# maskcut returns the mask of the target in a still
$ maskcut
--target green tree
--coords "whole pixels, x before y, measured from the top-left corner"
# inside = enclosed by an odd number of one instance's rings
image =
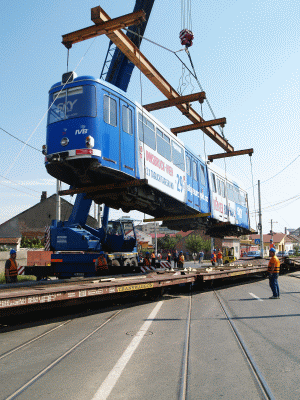
[[[295,245],[294,248],[296,257],[297,256],[298,256],[300,252],[300,248],[299,245]]]
[[[157,242],[158,248],[160,249],[175,250],[177,244],[182,238],[183,237],[179,234],[175,234],[177,235],[174,237],[172,235],[172,237],[167,234],[163,237],[158,239]]]
[[[201,249],[202,250],[205,252],[209,252],[211,248],[211,244],[210,240],[205,240],[199,235],[189,235],[186,240],[185,242],[186,246],[191,253],[199,253]]]

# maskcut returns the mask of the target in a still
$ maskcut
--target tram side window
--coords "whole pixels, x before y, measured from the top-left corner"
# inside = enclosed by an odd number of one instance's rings
[[[139,135],[139,139],[147,145],[154,150],[156,150],[155,133],[155,129],[154,124],[149,121],[146,117],[143,117],[139,112],[138,129]]]
[[[245,193],[241,191],[240,192],[241,206],[245,206],[244,207],[246,206],[246,202]]]
[[[156,129],[157,150],[160,155],[161,155],[168,160],[171,161],[171,155],[170,138],[158,129]]]
[[[228,183],[227,186],[228,195],[228,199],[231,201],[235,201],[234,198],[233,187],[232,185]]]
[[[212,173],[211,173],[212,187],[214,193],[217,193],[216,186],[216,182],[215,175]]]
[[[104,113],[103,118],[106,123],[113,126],[117,126],[117,101],[112,98],[106,95],[105,94],[103,98],[104,100],[104,108],[103,106]]]
[[[205,186],[206,184],[205,175],[204,166],[200,164],[200,180],[202,185]]]
[[[198,181],[197,166],[196,162],[194,160],[193,163],[193,179],[196,181]]]
[[[188,157],[186,157],[186,169],[187,175],[191,176],[191,159]]]
[[[183,171],[185,171],[184,154],[183,148],[173,141],[172,142],[172,152],[173,164],[175,165]]]
[[[132,135],[133,131],[132,130],[132,110],[124,105],[122,107],[122,127],[123,131],[131,135]]]
[[[224,181],[221,180],[220,182],[221,190],[222,197],[225,198],[225,188]]]
[[[222,195],[221,190],[220,180],[217,178],[217,184],[218,194],[221,196]]]
[[[239,193],[239,189],[236,187],[234,187],[235,201],[238,205],[239,204],[241,203]]]

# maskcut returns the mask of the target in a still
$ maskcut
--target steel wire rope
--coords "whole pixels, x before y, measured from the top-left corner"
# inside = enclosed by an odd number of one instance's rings
[[[255,194],[254,190],[253,173],[252,158],[250,154],[250,159],[251,171],[252,181],[253,193],[254,207],[256,210]],[[257,229],[257,218],[255,213],[255,219],[256,231]]]
[[[26,145],[28,145],[28,143],[48,113],[55,101],[54,99],[53,101],[46,111],[41,119],[29,137],[26,142]],[[9,167],[4,173],[4,175],[8,174],[9,172],[12,168],[23,151],[25,147],[25,145],[24,145]],[[86,51],[78,63],[74,70],[74,72],[75,72],[86,55],[94,43],[97,38],[98,37],[96,37]],[[60,94],[68,83],[71,77],[72,76],[70,76],[59,92],[58,94]]]
[[[175,51],[169,49],[149,39],[144,37],[133,31],[129,29],[124,28],[124,30],[129,32],[135,35],[142,37],[144,41],[145,40],[148,41],[153,44],[158,46],[174,54],[178,59],[184,66],[195,79],[196,80],[201,91],[204,91],[202,86],[196,74],[195,75],[195,70],[193,66],[194,72],[191,71],[188,67],[181,59],[176,53],[181,52],[179,51],[184,51],[184,49],[182,49]],[[214,118],[215,120],[216,118],[216,117],[209,102],[207,98],[205,99],[212,114]],[[225,139],[222,131],[221,133]],[[189,57],[190,58],[190,62],[191,62],[191,58]],[[187,53],[188,55],[190,54],[188,53]],[[219,128],[220,130],[220,125]]]

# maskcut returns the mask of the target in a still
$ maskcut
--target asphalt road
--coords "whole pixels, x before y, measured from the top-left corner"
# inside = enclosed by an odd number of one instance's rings
[[[213,291],[191,293],[187,292],[167,294],[155,301],[142,301],[67,317],[51,322],[26,326],[0,333],[0,358],[1,384],[0,399],[70,399],[75,400],[118,399],[218,399],[262,399],[261,390]],[[217,290],[232,320],[276,399],[300,399],[298,379],[300,364],[299,328],[300,316],[300,280],[289,276],[280,276],[279,281],[281,292],[281,300],[270,300],[271,293],[267,279]]]

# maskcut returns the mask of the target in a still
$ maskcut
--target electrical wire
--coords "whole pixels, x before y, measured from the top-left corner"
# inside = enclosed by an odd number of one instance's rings
[[[40,125],[48,113],[50,109],[54,103],[55,100],[53,100],[53,101],[39,122],[20,151],[6,171],[5,170],[4,175],[8,174],[14,165],[26,146],[28,145],[28,143]],[[74,70],[74,72],[75,72],[86,55],[94,43],[97,38],[97,36],[92,42],[85,53],[82,57],[77,65]],[[68,83],[68,82],[71,77],[72,76],[70,76],[66,83],[63,86],[59,93],[61,93],[64,88]]]
[[[13,187],[6,185],[2,183],[0,183],[1,186],[4,186],[17,191],[24,193],[29,196],[36,197],[34,198],[39,198],[39,197],[23,191]]]
[[[1,177],[9,181],[10,182],[11,182],[19,186],[24,187],[22,184],[18,183],[7,178],[1,175],[0,176]],[[27,190],[33,191],[37,193],[41,193],[40,192],[33,189],[29,188],[26,187]]]
[[[8,132],[2,128],[0,126],[0,130],[1,130],[10,136],[24,144],[39,152],[40,153],[42,153],[41,150],[38,149],[28,144],[15,136]]]

